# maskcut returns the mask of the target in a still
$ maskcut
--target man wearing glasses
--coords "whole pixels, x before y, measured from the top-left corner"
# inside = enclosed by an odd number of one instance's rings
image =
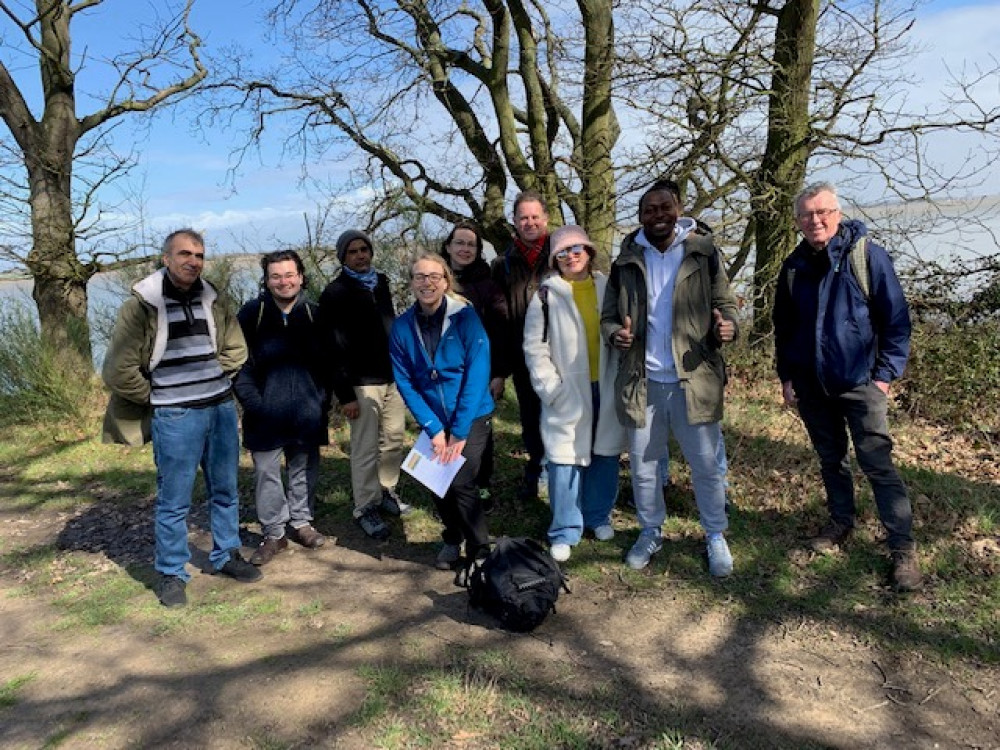
[[[689,465],[700,521],[705,533],[710,575],[721,578],[732,574],[733,559],[723,534],[728,525],[725,509],[724,477],[716,458],[723,407],[724,367],[720,351],[722,343],[733,341],[737,333],[735,300],[711,238],[697,233],[695,220],[681,216],[680,204],[668,181],[655,183],[639,200],[639,218],[642,228],[624,239],[620,255],[613,263],[601,311],[602,336],[622,352],[615,387],[619,420],[627,427],[633,492],[641,533],[625,560],[629,567],[642,570],[663,544],[661,528],[666,516],[659,469],[670,433],[674,434]]]
[[[912,513],[907,491],[892,461],[892,444],[887,425],[888,383],[901,376],[908,358],[911,328],[907,303],[886,249],[866,239],[867,229],[860,221],[843,219],[835,186],[821,182],[805,188],[796,199],[796,224],[804,238],[784,263],[779,276],[773,312],[777,369],[786,406],[797,407],[820,461],[830,520],[809,545],[814,551],[828,553],[843,544],[851,534],[857,517],[848,449],[849,431],[859,464],[871,484],[880,519],[886,529],[893,566],[892,581],[898,591],[913,591],[922,585],[912,532]]]

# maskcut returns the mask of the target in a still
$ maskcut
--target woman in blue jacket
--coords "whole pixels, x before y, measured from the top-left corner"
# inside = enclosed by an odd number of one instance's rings
[[[443,498],[434,498],[444,527],[442,534],[444,543],[436,559],[436,566],[446,571],[461,559],[461,545],[464,540],[467,559],[475,559],[488,542],[487,524],[475,481],[492,430],[491,421],[494,404],[489,391],[490,371],[490,352],[487,334],[473,307],[455,294],[454,277],[445,260],[436,254],[422,254],[410,267],[411,286],[416,302],[393,323],[390,341],[390,353],[397,386],[409,410],[431,441],[435,459],[447,464],[464,455],[465,461]]]

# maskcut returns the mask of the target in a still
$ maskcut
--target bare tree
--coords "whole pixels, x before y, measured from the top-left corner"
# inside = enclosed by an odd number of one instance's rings
[[[1000,107],[983,105],[982,82],[996,79],[1000,66],[960,72],[940,103],[918,106],[910,101],[919,84],[907,74],[914,50],[909,40],[917,3],[880,0],[863,4],[823,0],[765,0],[743,3],[709,0],[664,4],[639,2],[622,11],[620,45],[619,113],[630,121],[638,110],[645,138],[629,144],[617,162],[625,187],[641,186],[657,175],[670,174],[686,188],[686,204],[693,215],[706,214],[728,251],[728,269],[735,274],[751,262],[755,331],[760,338],[769,332],[769,312],[777,269],[795,244],[792,201],[807,175],[835,167],[848,185],[881,186],[886,200],[940,200],[959,187],[972,188],[996,157]],[[943,131],[974,132],[982,136],[979,153],[958,167],[943,168],[929,152],[927,135]]]
[[[108,91],[92,92],[103,104],[89,114],[78,113],[77,68],[92,61],[71,55],[71,24],[78,15],[101,7],[103,0],[34,0],[32,11],[22,10],[22,4],[0,0],[0,17],[23,42],[13,49],[5,43],[0,68],[0,113],[14,143],[7,145],[7,154],[18,158],[27,176],[27,202],[30,209],[31,247],[24,260],[34,280],[33,296],[37,305],[43,338],[68,350],[71,346],[89,362],[90,350],[87,321],[87,281],[101,268],[97,254],[84,261],[77,253],[77,239],[82,226],[94,227],[98,190],[128,169],[131,157],[114,155],[105,138],[114,121],[126,114],[145,113],[194,89],[208,74],[199,57],[200,38],[187,25],[193,0],[187,0],[175,15],[138,40],[140,49],[102,61],[115,73]],[[42,96],[41,113],[36,115],[12,73],[12,54],[25,54],[37,61]],[[99,167],[82,181],[74,176],[74,166],[89,159]],[[4,177],[11,188],[18,183],[17,177]]]
[[[611,153],[620,134],[610,96],[614,62],[614,27],[611,0],[584,0],[564,6],[532,0],[484,0],[480,2],[407,0],[385,3],[356,0],[282,0],[270,15],[277,37],[288,44],[286,58],[271,70],[240,70],[218,87],[243,93],[228,111],[236,116],[248,105],[253,113],[252,137],[260,136],[276,117],[298,117],[294,145],[309,163],[321,157],[352,159],[360,150],[364,163],[353,162],[356,187],[374,188],[380,198],[371,217],[373,225],[398,216],[403,202],[416,209],[418,217],[435,217],[446,224],[468,217],[480,223],[489,242],[501,248],[510,237],[504,210],[513,190],[535,189],[547,199],[555,224],[563,223],[567,208],[575,221],[586,224],[600,247],[609,248],[615,221],[615,172]],[[571,24],[583,33],[566,34]]]

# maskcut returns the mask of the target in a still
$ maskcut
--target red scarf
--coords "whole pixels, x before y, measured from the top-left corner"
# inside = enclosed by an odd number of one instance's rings
[[[548,235],[542,235],[536,242],[529,245],[518,236],[514,237],[514,245],[526,260],[530,268],[534,269],[538,261]]]

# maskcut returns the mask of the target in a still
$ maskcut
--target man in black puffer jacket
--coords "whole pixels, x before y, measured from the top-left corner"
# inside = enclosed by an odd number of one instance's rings
[[[252,454],[255,470],[255,491],[257,512],[265,537],[251,558],[253,565],[264,565],[287,548],[286,525],[290,537],[309,549],[321,546],[326,538],[312,527],[319,462],[319,446],[328,443],[328,413],[331,402],[326,384],[329,376],[317,320],[317,306],[304,297],[305,276],[302,260],[294,250],[272,252],[262,259],[262,291],[259,297],[243,305],[237,316],[249,349],[249,357],[233,385],[243,408],[243,443]],[[287,488],[282,484],[281,457],[285,456]]]

